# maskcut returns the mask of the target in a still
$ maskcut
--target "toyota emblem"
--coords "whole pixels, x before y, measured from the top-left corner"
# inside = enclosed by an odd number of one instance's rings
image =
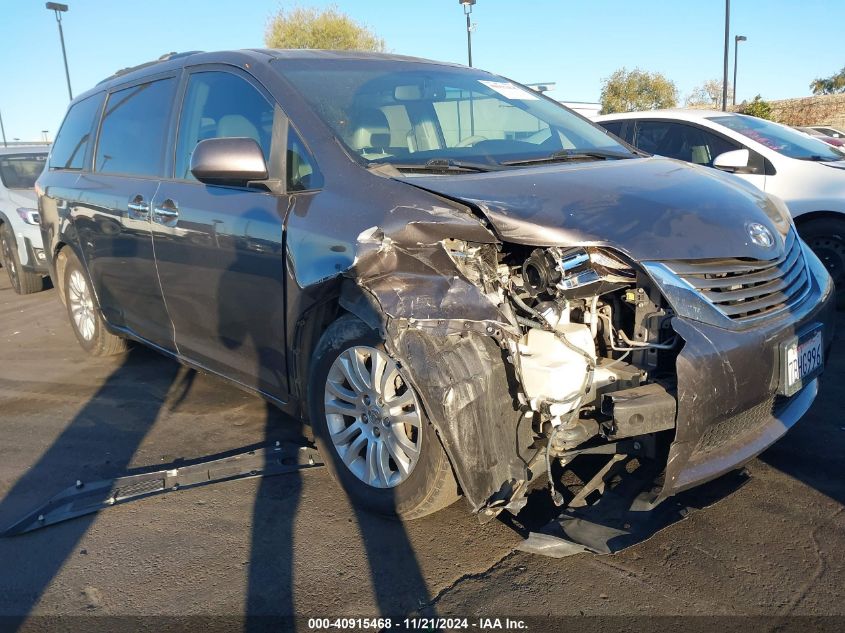
[[[773,233],[765,226],[759,223],[748,223],[747,228],[748,234],[752,242],[756,245],[765,248],[770,248],[774,246],[775,240]]]

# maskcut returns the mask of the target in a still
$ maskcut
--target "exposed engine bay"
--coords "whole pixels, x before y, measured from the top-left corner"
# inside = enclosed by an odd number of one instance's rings
[[[654,457],[659,448],[654,435],[674,428],[677,409],[675,359],[683,343],[671,326],[673,313],[647,275],[610,249],[593,247],[541,248],[483,245],[468,247],[464,242],[448,241],[444,245],[465,277],[482,288],[516,326],[514,334],[502,336],[500,342],[519,386],[518,399],[525,418],[530,419],[534,445],[545,465],[532,463],[531,473],[546,471],[555,504],[564,505],[565,499],[555,488],[552,466],[555,459],[564,467],[579,454],[604,454],[614,466],[600,471],[567,503],[584,506],[592,493],[601,492],[616,467],[625,467],[614,444],[626,438],[640,438],[634,444],[641,456]],[[508,508],[518,510],[524,503],[513,495]]]
[[[674,395],[674,354],[681,342],[670,326],[672,314],[648,279],[611,251],[596,248],[535,248],[521,265],[508,266],[508,297],[515,307],[518,322],[524,329],[523,337],[509,346],[524,393],[525,403],[531,410],[538,437],[547,438],[546,453],[547,469],[555,503],[560,505],[564,500],[554,487],[550,461],[557,456],[563,465],[575,457],[568,453],[585,445],[612,442],[623,438],[644,436],[674,428],[676,407]],[[606,471],[594,485],[596,489],[603,487]],[[588,494],[580,494],[572,501],[584,503]]]

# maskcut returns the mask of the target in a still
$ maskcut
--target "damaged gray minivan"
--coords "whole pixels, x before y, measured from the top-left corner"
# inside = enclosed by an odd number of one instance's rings
[[[737,468],[782,436],[811,407],[832,335],[830,276],[797,235],[785,204],[730,175],[637,152],[563,106],[514,82],[476,69],[391,55],[305,51],[251,50],[234,52],[174,54],[108,78],[73,101],[37,185],[45,251],[77,339],[92,354],[119,353],[132,339],[255,392],[311,425],[326,462],[354,501],[372,510],[414,519],[463,498],[483,518],[521,509],[531,488],[548,480],[557,505],[590,506],[634,463],[659,466],[645,507]],[[560,473],[584,463],[574,484]]]

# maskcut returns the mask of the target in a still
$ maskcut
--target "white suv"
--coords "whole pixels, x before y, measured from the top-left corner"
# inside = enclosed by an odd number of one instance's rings
[[[29,294],[45,288],[45,278],[48,273],[47,263],[43,249],[34,184],[44,167],[49,146],[13,146],[0,149],[0,259],[9,276],[13,288],[19,294]]]
[[[730,172],[756,185],[759,189],[779,197],[787,203],[800,234],[825,264],[838,287],[841,299],[845,287],[845,155],[838,149],[786,126],[754,117],[727,112],[707,110],[658,110],[599,116],[595,121],[617,136],[644,151]]]

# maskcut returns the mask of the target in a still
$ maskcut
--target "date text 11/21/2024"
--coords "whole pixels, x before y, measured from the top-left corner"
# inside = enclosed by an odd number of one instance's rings
[[[437,630],[470,630],[485,631],[508,630],[528,630],[528,625],[524,620],[518,619],[494,617],[464,618],[436,617],[420,617],[416,618],[406,618],[394,621],[390,618],[308,618],[308,629],[314,631],[343,630],[389,630],[393,629],[430,631]]]

